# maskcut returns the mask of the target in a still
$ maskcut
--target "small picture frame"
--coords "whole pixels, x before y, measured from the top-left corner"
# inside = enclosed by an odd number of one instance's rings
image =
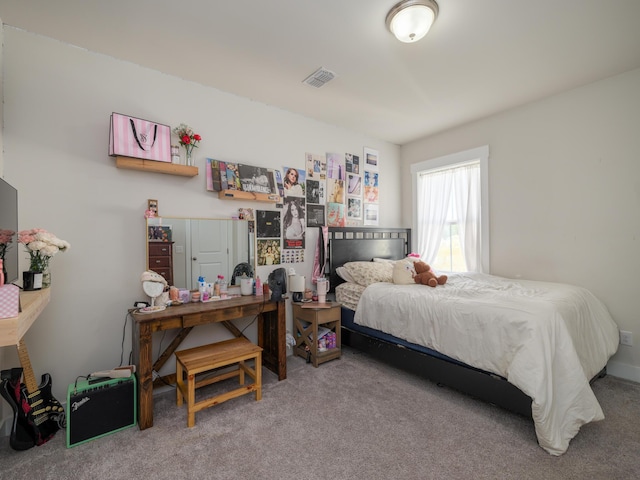
[[[378,151],[364,146],[364,169],[372,171],[379,171],[379,164],[378,166],[379,159],[379,155]]]
[[[148,211],[153,212],[153,216],[157,217],[159,216],[158,205],[158,200],[154,199],[148,199]]]

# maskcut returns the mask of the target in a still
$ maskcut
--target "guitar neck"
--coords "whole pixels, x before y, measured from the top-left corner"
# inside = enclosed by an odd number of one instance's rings
[[[38,390],[38,386],[32,367],[26,346],[26,345],[22,339],[20,339],[17,345],[18,354],[21,365],[23,369],[24,380],[27,390],[30,394]]]

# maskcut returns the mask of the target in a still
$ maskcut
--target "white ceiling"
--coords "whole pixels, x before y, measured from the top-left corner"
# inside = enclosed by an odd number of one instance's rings
[[[180,77],[401,145],[406,142],[571,88],[640,67],[640,0],[439,0],[440,14],[429,34],[417,44],[401,44],[385,28],[385,16],[396,0],[0,0],[0,19],[8,25]],[[338,77],[317,90],[301,82],[321,66],[335,72]]]

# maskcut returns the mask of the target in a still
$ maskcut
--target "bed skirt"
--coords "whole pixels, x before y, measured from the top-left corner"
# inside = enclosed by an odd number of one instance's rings
[[[440,385],[449,387],[472,397],[477,398],[528,418],[532,418],[531,406],[532,399],[502,377],[470,366],[425,347],[411,343],[388,334],[353,323],[354,310],[342,307],[342,344],[371,355],[377,359],[402,370],[430,380]]]

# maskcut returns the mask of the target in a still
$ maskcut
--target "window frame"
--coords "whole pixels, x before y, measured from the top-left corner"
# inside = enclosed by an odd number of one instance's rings
[[[475,161],[480,161],[481,205],[480,209],[481,221],[480,247],[481,251],[480,265],[483,273],[490,273],[490,247],[489,214],[489,145],[482,146],[412,164],[410,168],[412,179],[412,204],[413,216],[412,241],[414,245],[418,245],[417,238],[417,231],[415,227],[418,223],[417,201],[418,189],[418,175],[423,172],[456,167]]]

